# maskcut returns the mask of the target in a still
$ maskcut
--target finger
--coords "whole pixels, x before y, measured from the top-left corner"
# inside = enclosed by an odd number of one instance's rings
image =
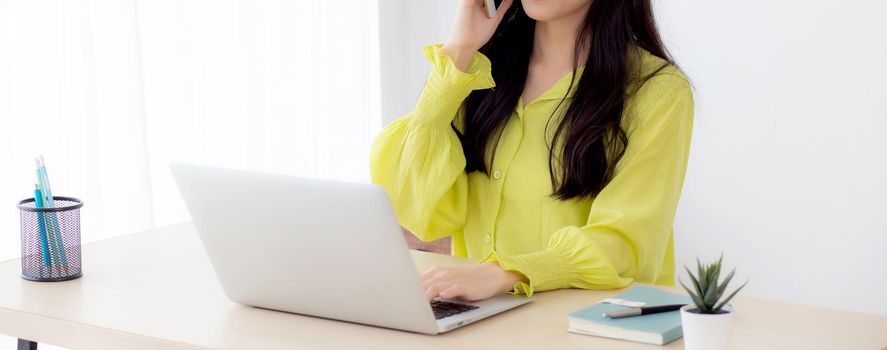
[[[426,297],[429,301],[439,296],[440,291],[441,291],[447,288],[447,286],[442,284],[435,284],[425,289],[425,293]]]
[[[435,298],[438,294],[438,291],[433,289],[434,288],[427,288],[426,290],[425,288],[425,293],[426,299],[430,301]]]
[[[434,275],[422,280],[422,287],[427,288],[432,285],[452,279],[453,275],[454,274],[450,271],[443,270],[438,272]]]
[[[437,266],[433,266],[423,272],[419,275],[420,279],[425,280],[430,278],[437,274],[437,273],[442,269]]]
[[[454,283],[447,281],[443,281],[432,285],[425,290],[426,296],[428,300],[430,300],[441,295],[439,293],[453,286]]]
[[[453,284],[453,285],[439,293],[439,296],[444,299],[453,299],[459,297],[463,297],[467,292],[466,288],[459,284]]]

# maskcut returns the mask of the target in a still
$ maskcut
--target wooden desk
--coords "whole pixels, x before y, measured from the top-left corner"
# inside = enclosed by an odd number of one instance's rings
[[[191,224],[186,223],[87,244],[83,247],[84,277],[69,282],[43,283],[26,281],[20,278],[19,260],[0,262],[0,334],[72,348],[97,349],[288,349],[330,348],[359,349],[371,348],[406,349],[658,349],[653,346],[566,333],[567,313],[619,292],[568,290],[540,293],[533,303],[443,335],[428,336],[242,306],[226,299]],[[737,309],[733,340],[735,349],[879,349],[887,347],[887,317],[739,297],[735,302]],[[418,266],[451,260],[446,257],[422,254],[415,257]],[[665,347],[670,349],[683,347],[680,340]]]

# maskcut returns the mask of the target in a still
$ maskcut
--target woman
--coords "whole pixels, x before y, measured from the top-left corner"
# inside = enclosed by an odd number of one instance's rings
[[[509,291],[526,294],[561,288],[622,288],[633,281],[674,285],[673,220],[685,173],[692,127],[693,103],[690,85],[665,52],[652,17],[650,0],[543,0],[503,1],[495,19],[486,17],[482,0],[461,0],[451,34],[444,46],[425,46],[424,53],[434,67],[413,111],[386,127],[374,142],[371,158],[371,178],[388,192],[401,225],[426,242],[452,235],[452,253],[481,260],[481,265],[459,268],[433,268],[420,275],[428,298],[458,298],[478,300]]]

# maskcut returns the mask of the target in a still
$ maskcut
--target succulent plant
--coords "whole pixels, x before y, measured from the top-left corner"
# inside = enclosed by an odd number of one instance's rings
[[[735,269],[729,273],[725,279],[719,283],[720,272],[723,255],[716,262],[706,265],[701,262],[697,259],[697,276],[690,272],[689,268],[685,267],[692,282],[693,289],[689,288],[680,280],[680,284],[688,293],[701,314],[713,314],[720,313],[721,309],[749,282],[747,281],[722,300],[727,287],[735,273]]]

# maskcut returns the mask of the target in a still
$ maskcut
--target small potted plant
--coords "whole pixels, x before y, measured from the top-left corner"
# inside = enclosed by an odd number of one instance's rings
[[[747,282],[725,297],[724,296],[728,285],[735,273],[735,269],[729,273],[723,281],[719,282],[723,254],[716,262],[706,265],[697,260],[698,270],[696,276],[685,267],[692,281],[690,288],[681,281],[681,285],[689,294],[693,302],[681,308],[681,316],[684,338],[685,349],[690,350],[702,349],[709,350],[728,349],[729,347],[733,311],[732,306],[727,303],[744,287]]]

